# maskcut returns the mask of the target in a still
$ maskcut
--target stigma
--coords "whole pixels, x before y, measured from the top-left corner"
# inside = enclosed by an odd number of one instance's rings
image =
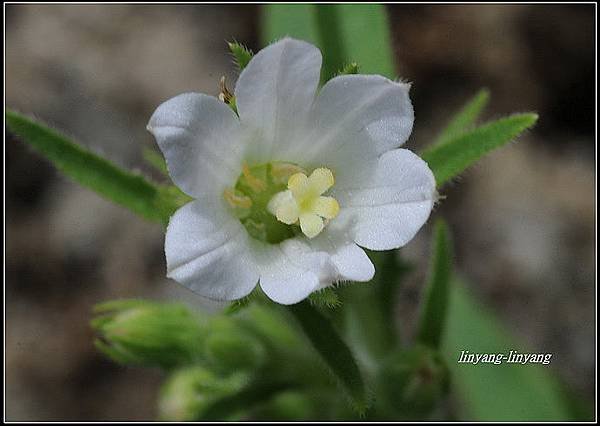
[[[294,173],[289,177],[286,190],[279,192],[272,197],[267,206],[268,211],[276,217],[278,221],[288,225],[293,225],[299,223],[302,233],[309,238],[313,238],[322,232],[327,223],[338,215],[340,207],[337,201],[332,197],[322,195],[333,186],[335,182],[333,174],[328,168],[321,167],[316,169],[308,176],[301,172]]]

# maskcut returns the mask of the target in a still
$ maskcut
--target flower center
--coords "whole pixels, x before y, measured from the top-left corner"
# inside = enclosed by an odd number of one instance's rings
[[[333,219],[339,212],[339,204],[334,198],[321,195],[334,185],[334,178],[332,172],[326,168],[317,168],[308,177],[302,172],[295,173],[288,179],[287,190],[279,192],[272,198],[267,207],[270,212],[281,222],[290,225],[299,223],[302,232],[309,238],[313,238],[321,232],[326,224],[325,220]]]
[[[310,239],[319,234],[330,220],[337,216],[340,207],[334,198],[322,195],[335,184],[332,172],[326,168],[317,168],[308,177],[302,168],[291,163],[274,162],[250,167],[244,164],[242,172],[234,187],[225,190],[223,195],[235,214],[253,238],[275,244],[302,233]]]

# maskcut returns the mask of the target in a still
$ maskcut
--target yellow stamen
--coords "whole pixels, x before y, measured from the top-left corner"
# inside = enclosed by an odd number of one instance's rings
[[[233,190],[228,188],[223,191],[223,196],[230,206],[234,208],[241,208],[248,209],[252,207],[252,200],[247,196],[241,195],[237,195]]]
[[[247,164],[243,164],[242,169],[242,173],[245,179],[247,184],[253,191],[258,192],[262,192],[266,187],[266,182],[252,175],[249,167]]]
[[[305,171],[302,168],[293,164],[287,163],[277,163],[272,165],[271,172],[272,177],[279,183],[286,183],[291,175]]]

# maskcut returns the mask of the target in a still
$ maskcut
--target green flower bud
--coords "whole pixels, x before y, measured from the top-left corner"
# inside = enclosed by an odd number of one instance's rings
[[[266,356],[263,344],[253,335],[245,332],[237,327],[235,323],[228,318],[220,318],[212,321],[210,325],[210,332],[205,341],[204,354],[208,363],[218,371],[231,372],[239,370],[243,370],[247,371],[254,370],[263,365]]]
[[[255,414],[258,419],[281,421],[296,421],[303,420],[308,421],[315,417],[315,408],[314,403],[310,396],[305,393],[297,391],[284,391],[274,397],[263,407]]]
[[[96,306],[94,311],[99,315],[90,323],[100,336],[95,342],[96,346],[109,357],[119,363],[129,364],[155,365],[166,368],[195,361],[202,353],[202,344],[206,334],[205,328],[193,314],[184,305],[176,304],[165,304],[140,300],[121,300],[104,303]]]
[[[381,391],[381,397],[389,410],[405,418],[412,419],[423,416],[431,412],[435,405],[448,391],[449,379],[447,367],[439,354],[428,347],[416,346],[407,350],[400,350],[392,354],[382,365],[379,372],[378,381]]]
[[[171,375],[164,384],[161,390],[158,404],[159,418],[166,421],[200,421],[215,402],[222,398],[235,394],[246,385],[247,380],[246,376],[238,374],[227,377],[222,377],[200,366],[193,366],[178,370]]]
[[[207,359],[211,364],[220,369],[225,371],[246,370],[252,370],[257,368],[263,363],[265,356],[265,352],[261,343],[256,340],[240,334],[237,333],[233,334],[211,334],[207,339],[205,343],[205,351]]]

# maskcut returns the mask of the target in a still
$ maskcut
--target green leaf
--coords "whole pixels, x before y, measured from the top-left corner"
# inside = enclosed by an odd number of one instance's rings
[[[337,70],[341,69],[348,58],[343,39],[341,35],[341,29],[339,19],[339,8],[335,5],[314,5],[314,15],[316,20],[320,46],[323,46],[322,80],[326,81],[335,76]]]
[[[95,191],[104,197],[131,210],[135,213],[146,219],[166,224],[173,213],[181,205],[182,199],[177,192],[152,183],[140,175],[122,169],[73,142],[63,135],[41,123],[7,109],[5,117],[8,128],[25,141],[40,154],[52,162],[57,169],[78,183]]]
[[[247,65],[253,57],[253,52],[245,46],[237,41],[229,42],[228,41],[228,45],[239,71],[242,71]]]
[[[154,149],[146,147],[144,147],[142,153],[144,160],[156,170],[162,174],[168,177],[168,171],[167,167],[166,162],[161,154]]]
[[[435,140],[434,145],[438,145],[443,144],[452,140],[464,133],[472,127],[489,101],[490,95],[488,89],[481,89],[473,98],[469,100],[457,114],[453,118],[446,127]]]
[[[391,78],[396,78],[397,76],[393,59],[394,55],[386,6],[381,4],[338,4],[341,31],[349,58],[361,65],[361,72],[365,74],[379,74]]]
[[[313,16],[313,5],[309,4],[273,4],[262,5],[262,25],[261,40],[263,45],[267,45],[284,37],[289,36],[315,44],[318,38],[316,25],[316,21]]]
[[[434,228],[433,251],[429,279],[425,289],[425,295],[418,327],[417,340],[423,344],[435,349],[439,347],[445,326],[450,281],[452,272],[452,252],[448,228],[446,224],[443,220],[439,219],[436,223]]]
[[[551,365],[535,364],[511,364],[504,362],[498,365],[458,363],[462,351],[467,350],[471,353],[504,354],[508,355],[511,349],[523,353],[532,353],[526,347],[510,335],[504,326],[499,323],[490,312],[474,299],[460,279],[454,277],[451,286],[446,334],[443,341],[441,353],[445,356],[452,375],[453,386],[458,390],[457,396],[465,409],[457,420],[470,421],[568,421],[572,418],[560,384],[552,375]]]
[[[348,395],[355,410],[361,414],[365,413],[369,405],[366,388],[361,373],[352,353],[325,316],[324,316],[306,300],[297,304],[288,306],[290,311],[299,323],[302,329],[314,347]]]
[[[393,53],[385,6],[378,4],[338,4],[334,6],[326,5],[294,4],[271,4],[263,6],[263,24],[262,41],[265,45],[285,36],[289,36],[310,42],[318,46],[326,57],[331,54],[330,46],[323,44],[323,38],[319,34],[317,15],[314,9],[323,8],[332,8],[336,16],[343,52],[347,58],[343,58],[342,63],[331,71],[335,72],[341,68],[345,61],[351,60],[361,64],[361,72],[368,74],[380,74],[390,78],[396,77],[393,60]]]
[[[428,164],[435,176],[438,187],[459,174],[489,152],[511,141],[522,132],[534,125],[538,117],[536,113],[517,114],[488,123],[455,138],[441,145],[435,145],[425,150],[421,156]]]

